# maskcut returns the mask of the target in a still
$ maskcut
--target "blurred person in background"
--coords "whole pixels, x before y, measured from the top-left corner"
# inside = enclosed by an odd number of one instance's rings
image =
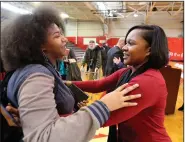
[[[113,73],[119,69],[125,67],[126,67],[123,62],[123,53],[122,49],[125,44],[125,42],[124,44],[125,40],[124,38],[120,38],[118,41],[118,43],[108,51],[107,56],[107,61],[105,69],[105,76],[107,76]]]
[[[103,44],[100,48],[102,59],[102,68],[103,76],[105,76],[105,69],[107,61],[107,54],[110,48],[111,47],[108,47],[107,43],[103,43]]]
[[[95,74],[97,73],[101,66],[102,62],[101,63],[102,59],[101,61],[102,56],[101,58],[101,53],[99,49],[99,45],[98,47],[95,43],[95,41],[91,40],[90,39],[88,47],[85,52],[84,58],[83,58],[81,67],[81,71],[84,70],[85,63],[86,64],[88,68],[89,66],[89,78],[87,79],[92,80],[97,79],[93,77],[97,76]]]

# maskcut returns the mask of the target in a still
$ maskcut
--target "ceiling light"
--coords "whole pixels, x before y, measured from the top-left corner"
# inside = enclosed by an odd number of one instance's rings
[[[40,5],[41,2],[33,2],[34,5]]]
[[[60,16],[65,19],[65,18],[69,18],[69,15],[65,13],[61,13],[61,15]]]
[[[31,14],[31,12],[24,9],[19,8],[12,5],[6,2],[1,2],[1,8],[8,10],[15,13],[22,14]]]
[[[135,12],[134,17],[138,17],[138,14],[136,13]]]
[[[96,2],[97,6],[98,4],[98,9],[102,10],[106,10],[106,8],[103,2]]]

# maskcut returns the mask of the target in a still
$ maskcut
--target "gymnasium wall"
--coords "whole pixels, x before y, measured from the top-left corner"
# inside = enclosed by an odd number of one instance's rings
[[[120,37],[124,37],[129,28],[135,25],[141,24],[144,23],[145,17],[141,13],[138,17],[134,17],[131,15],[126,18],[119,19],[113,20],[109,19],[107,22],[108,31],[105,27],[100,21],[87,21],[67,20],[65,21],[66,31],[65,33],[68,39],[74,43],[80,48],[84,49],[84,51],[87,47],[87,44],[84,44],[84,41],[88,42],[88,39],[95,39],[97,43],[101,43],[106,40],[111,47],[115,45]],[[176,60],[183,60],[183,38],[178,36],[183,35],[183,23],[180,22],[183,20],[183,13],[175,16],[170,16],[169,13],[165,12],[158,12],[148,17],[150,18],[148,20],[148,24],[155,24],[161,26],[164,30],[168,38],[169,47],[170,51],[171,59]],[[1,9],[1,30],[8,22],[8,21],[16,16],[16,14]]]
[[[108,20],[108,31],[104,28],[103,24],[97,21],[86,21],[88,22],[82,21],[68,21],[66,24],[66,35],[69,40],[76,44],[79,48],[86,49],[88,45],[84,44],[84,40],[91,38],[95,39],[97,43],[100,43],[106,40],[107,40],[107,42],[111,47],[115,45],[120,37],[125,37],[126,33],[128,29],[135,25],[142,24],[144,23],[145,18],[141,13],[138,17],[128,16],[130,17],[120,19],[112,20]],[[181,23],[181,22],[183,18],[183,14],[179,14],[179,15],[173,17],[171,16],[166,12],[167,13],[161,12],[163,13],[159,12],[149,17],[148,22],[148,24],[152,24],[161,26],[164,30],[168,38],[168,41],[170,53],[170,58],[173,60],[183,60],[183,37],[182,39],[183,31],[183,23]]]

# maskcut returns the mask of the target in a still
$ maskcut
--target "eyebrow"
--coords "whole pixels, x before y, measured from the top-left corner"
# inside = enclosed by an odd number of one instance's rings
[[[131,39],[126,39],[127,43],[129,41],[135,42],[135,40]]]
[[[52,35],[56,34],[60,34],[62,32],[58,31],[56,31],[52,33]]]

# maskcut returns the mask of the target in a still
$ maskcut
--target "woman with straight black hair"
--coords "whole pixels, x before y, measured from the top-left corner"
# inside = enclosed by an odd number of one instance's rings
[[[168,64],[168,49],[167,38],[162,28],[158,26],[154,25],[138,25],[131,28],[127,33],[125,39],[125,45],[122,49],[124,54],[124,64],[130,66],[125,69],[121,69],[109,76],[103,79],[95,81],[84,81],[82,82],[78,81],[72,82],[84,91],[95,93],[113,90],[117,87],[125,83],[133,84],[137,83],[141,86],[131,93],[138,94],[142,94],[142,98],[135,101],[141,104],[136,107],[132,107],[125,109],[120,109],[112,112],[110,118],[104,126],[111,126],[109,131],[108,142],[172,142],[168,135],[164,126],[165,109],[166,105],[167,94],[168,94],[165,81],[162,75],[159,70],[161,68]],[[117,124],[118,128],[114,125]],[[66,82],[69,84],[70,82]]]

